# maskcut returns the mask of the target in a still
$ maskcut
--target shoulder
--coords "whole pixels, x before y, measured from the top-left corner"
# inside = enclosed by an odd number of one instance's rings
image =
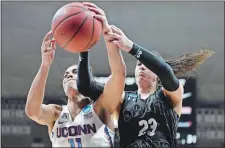
[[[63,109],[63,106],[55,104],[49,104],[46,106],[49,106],[49,110],[50,109],[54,112],[55,120],[58,118],[61,113]]]
[[[63,106],[55,104],[46,104],[48,105],[42,104],[45,106],[51,109],[53,109],[53,111],[62,111],[63,107]]]

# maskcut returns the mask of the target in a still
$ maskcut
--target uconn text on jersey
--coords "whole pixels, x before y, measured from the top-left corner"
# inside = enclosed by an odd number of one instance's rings
[[[96,133],[96,128],[95,124],[83,124],[85,125],[71,126],[67,127],[63,127],[57,128],[57,138],[64,137],[75,136],[83,134],[85,135],[93,133]]]

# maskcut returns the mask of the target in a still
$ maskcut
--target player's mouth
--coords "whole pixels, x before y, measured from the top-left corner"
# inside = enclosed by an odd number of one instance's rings
[[[141,73],[140,71],[138,75],[141,76],[146,76],[146,73],[145,73],[141,71]]]
[[[68,79],[64,81],[64,85],[65,84],[69,81],[71,80],[75,80],[76,82],[76,79],[70,78],[72,79]]]

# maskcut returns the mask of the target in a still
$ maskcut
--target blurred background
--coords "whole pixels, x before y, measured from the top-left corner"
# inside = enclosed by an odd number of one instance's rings
[[[177,134],[178,143],[180,147],[224,147],[224,2],[94,2],[104,10],[107,15],[109,23],[117,26],[122,29],[129,38],[144,47],[150,50],[154,49],[159,52],[162,57],[166,59],[173,59],[179,57],[183,54],[197,51],[206,47],[210,48],[216,52],[213,57],[209,58],[198,70],[197,73],[190,73],[179,79],[184,83],[185,88],[182,114]],[[56,11],[69,2],[2,2],[2,52],[1,63],[2,61],[1,120],[2,124],[1,129],[2,136],[1,147],[47,147],[51,146],[50,140],[47,131],[47,127],[39,125],[27,118],[24,109],[27,95],[30,86],[38,70],[41,63],[41,57],[40,50],[43,37],[50,29],[51,21]],[[78,54],[70,53],[60,48],[57,48],[55,59],[51,67],[47,83],[44,103],[48,103],[65,104],[62,100],[65,96],[61,85],[64,72],[68,67],[78,62]],[[104,83],[106,78],[110,75],[106,49],[102,38],[93,48],[90,52],[90,62],[94,72],[97,81]],[[135,90],[134,77],[134,69],[136,61],[133,57],[123,52],[125,63],[126,61],[128,76],[126,82],[126,90]]]

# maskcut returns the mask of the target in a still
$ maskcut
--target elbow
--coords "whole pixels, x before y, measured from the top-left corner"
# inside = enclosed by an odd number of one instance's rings
[[[30,108],[26,106],[25,111],[25,112],[28,118],[29,117],[31,120],[35,115]]]
[[[28,118],[29,116],[30,120],[32,118],[36,115],[35,114],[31,109],[32,108],[27,107],[27,106],[26,104],[25,111],[25,112]]]

